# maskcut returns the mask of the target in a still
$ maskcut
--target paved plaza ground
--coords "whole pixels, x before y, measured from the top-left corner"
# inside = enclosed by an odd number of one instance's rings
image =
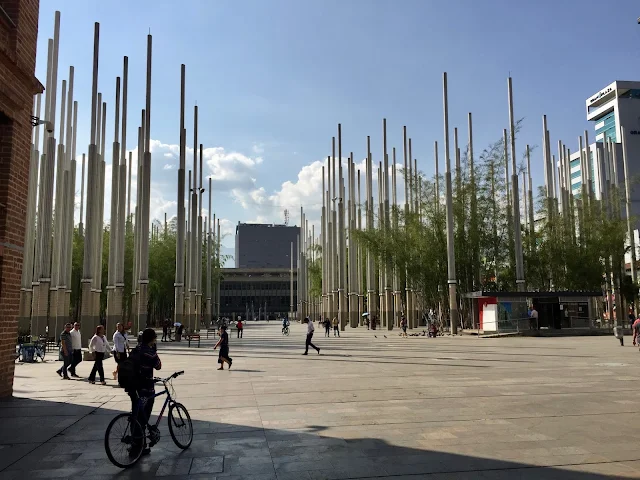
[[[342,338],[325,338],[318,328],[314,339],[322,352],[302,356],[306,326],[292,325],[290,337],[281,336],[279,323],[248,323],[242,339],[231,338],[232,370],[219,372],[211,338],[199,348],[182,343],[158,343],[164,374],[184,369],[187,373],[173,382],[179,400],[187,407],[194,422],[195,437],[191,448],[183,452],[173,445],[164,419],[161,442],[133,468],[124,472],[109,463],[102,443],[107,424],[116,414],[129,408],[128,396],[110,380],[108,386],[92,385],[85,380],[63,381],[55,374],[59,361],[17,365],[13,398],[0,401],[0,479],[68,478],[97,480],[114,478],[139,479],[151,477],[236,480],[403,479],[571,479],[640,478],[640,352],[629,344],[622,349],[613,337],[483,339],[470,336],[430,339],[423,337],[398,338],[397,332],[368,331],[363,328],[342,332]],[[88,375],[91,362],[82,362],[77,372]],[[111,372],[113,359],[108,359],[106,371]]]

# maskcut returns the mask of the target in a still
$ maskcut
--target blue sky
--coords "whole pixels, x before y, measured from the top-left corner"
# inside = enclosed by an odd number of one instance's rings
[[[144,102],[146,34],[153,33],[153,66],[151,138],[155,140],[153,176],[155,211],[175,213],[175,146],[179,143],[179,99],[180,63],[187,65],[187,139],[192,146],[193,105],[197,102],[200,112],[199,141],[209,148],[205,173],[214,175],[214,209],[230,232],[237,221],[283,221],[282,209],[292,210],[292,224],[298,220],[300,203],[308,207],[311,220],[319,216],[314,208],[321,200],[319,160],[327,157],[338,121],[342,123],[344,152],[353,151],[357,159],[365,156],[366,136],[371,134],[375,160],[380,159],[382,118],[387,117],[390,146],[402,147],[402,125],[407,125],[420,170],[433,173],[433,140],[442,143],[442,71],[449,72],[450,127],[458,126],[466,139],[466,112],[474,114],[474,145],[477,152],[499,136],[508,123],[507,78],[511,72],[514,84],[516,118],[526,118],[516,149],[541,143],[541,116],[548,115],[552,146],[561,139],[574,151],[583,129],[594,130],[585,120],[585,99],[614,80],[640,80],[640,4],[635,0],[618,0],[608,4],[593,0],[519,2],[500,0],[403,1],[369,0],[140,1],[115,1],[103,2],[41,0],[36,74],[43,83],[46,78],[46,42],[53,34],[54,10],[61,10],[60,80],[67,75],[69,64],[76,67],[76,98],[79,102],[78,154],[86,151],[88,136],[93,28],[95,20],[101,23],[99,88],[108,103],[107,140],[113,139],[113,107],[116,75],[121,75],[123,55],[129,55],[129,148],[135,148],[136,129]],[[542,180],[540,150],[534,155],[534,184]]]

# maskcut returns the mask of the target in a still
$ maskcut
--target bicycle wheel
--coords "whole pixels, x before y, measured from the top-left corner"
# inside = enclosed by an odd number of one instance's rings
[[[45,356],[46,353],[44,348],[37,348],[36,351],[36,357],[39,357],[42,362],[44,362]],[[37,358],[36,359],[37,361]]]
[[[186,449],[191,445],[193,438],[193,429],[191,420],[188,412],[182,404],[178,403],[174,403],[169,407],[168,420],[170,434],[176,446],[182,449]]]
[[[127,468],[133,466],[141,457],[144,446],[144,441],[143,430],[137,420],[131,417],[131,413],[124,413],[115,417],[109,424],[105,433],[105,450],[110,461],[115,465],[121,468]]]
[[[290,332],[288,327],[286,327],[284,331],[284,333],[286,336],[290,336],[289,335]]]

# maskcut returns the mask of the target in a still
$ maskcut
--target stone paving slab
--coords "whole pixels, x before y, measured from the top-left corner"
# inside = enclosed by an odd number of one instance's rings
[[[110,464],[104,451],[103,434],[112,417],[129,408],[129,398],[110,379],[107,386],[91,385],[84,379],[62,382],[55,373],[59,362],[50,360],[42,364],[17,365],[14,397],[0,401],[0,480],[34,478],[149,479],[288,480],[347,479],[429,480],[476,479],[577,479],[640,478],[640,430],[636,428],[640,353],[631,346],[623,348],[611,337],[486,339],[471,336],[431,338],[419,337],[400,338],[393,332],[347,329],[340,338],[314,337],[322,355],[301,356],[306,327],[293,324],[290,337],[282,337],[277,322],[247,324],[243,339],[231,338],[232,370],[217,372],[217,353],[212,351],[214,340],[203,340],[200,348],[188,348],[186,343],[158,343],[165,375],[181,369],[187,373],[174,381],[177,398],[190,411],[195,433],[192,447],[183,451],[174,446],[164,419],[160,426],[161,442],[132,469],[124,471]],[[77,370],[86,375],[92,364],[83,361]],[[159,398],[154,405],[154,420],[163,403]]]

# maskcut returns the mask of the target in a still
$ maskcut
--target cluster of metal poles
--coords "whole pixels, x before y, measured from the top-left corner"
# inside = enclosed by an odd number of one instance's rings
[[[34,130],[31,150],[24,260],[22,274],[19,320],[21,332],[30,329],[31,334],[55,336],[70,319],[70,303],[72,288],[72,263],[76,185],[76,142],[78,102],[74,100],[74,67],[70,66],[68,80],[62,80],[60,116],[56,127],[56,106],[58,98],[58,61],[60,37],[60,12],[55,12],[53,39],[49,39],[45,101],[43,107],[41,95],[37,95],[34,102]],[[147,37],[146,92],[137,139],[137,178],[135,210],[131,213],[132,150],[127,153],[128,56],[123,58],[123,74],[115,80],[114,138],[112,145],[112,157],[106,319],[107,332],[113,332],[117,322],[131,318],[135,332],[148,325],[149,277],[149,241],[156,231],[150,235],[151,135],[151,101],[152,37],[149,33]],[[80,220],[77,232],[84,242],[80,305],[77,314],[83,323],[83,345],[87,341],[95,325],[101,323],[102,266],[104,240],[105,154],[107,123],[107,103],[98,89],[99,43],[100,24],[95,22],[92,72],[90,138],[87,154],[82,154],[82,173],[80,183]],[[184,125],[184,64],[182,68],[178,229],[175,321],[183,321],[184,312],[188,314],[188,327],[198,328],[203,303],[202,266],[203,235],[207,235],[206,315],[211,316],[215,307],[219,310],[219,283],[216,278],[217,292],[212,289],[212,261],[219,267],[220,223],[202,218],[202,164],[203,146],[197,144],[197,106],[194,113],[194,176],[189,182],[189,219],[185,222],[184,212],[186,140]],[[134,237],[132,299],[125,303],[125,233],[132,228]],[[209,179],[209,212],[211,212],[211,179]],[[86,212],[85,207],[85,170],[86,174]],[[42,125],[45,130],[40,146]],[[185,284],[188,294],[184,295]]]
[[[199,330],[201,318],[211,319],[214,315],[219,318],[220,306],[220,278],[212,278],[212,268],[218,271],[220,267],[220,222],[214,214],[211,218],[212,206],[212,180],[208,178],[208,207],[209,217],[203,217],[203,198],[205,191],[203,187],[203,145],[198,143],[198,107],[194,105],[193,170],[188,172],[188,183],[185,185],[185,176],[187,149],[187,134],[185,126],[185,65],[181,65],[180,117],[180,144],[177,203],[177,225],[174,321],[185,325],[191,330]],[[206,234],[206,284],[203,292],[202,277],[203,238]],[[187,211],[185,220],[185,189],[187,193]],[[203,303],[203,293],[206,299]]]
[[[412,287],[412,280],[386,259],[376,258],[353,239],[353,231],[365,229],[383,235],[392,226],[398,229],[397,172],[396,149],[392,148],[391,165],[388,150],[386,120],[383,120],[381,153],[377,166],[377,198],[374,199],[373,176],[374,164],[370,138],[367,136],[367,155],[365,159],[365,200],[361,199],[361,174],[353,160],[353,152],[347,158],[342,155],[342,127],[338,125],[336,154],[336,137],[332,138],[332,150],[323,169],[323,195],[321,219],[322,273],[321,317],[337,318],[342,329],[348,324],[352,327],[362,324],[364,312],[381,327],[391,329],[406,315],[408,328],[418,327],[420,320],[418,292]],[[595,166],[596,183],[591,176],[589,142],[585,131],[586,149],[579,137],[583,194],[575,199],[571,187],[570,151],[559,141],[558,163],[551,153],[546,115],[543,119],[543,158],[545,170],[545,193],[550,219],[559,214],[579,232],[584,230],[580,222],[570,220],[582,203],[587,203],[593,198],[604,199],[607,215],[620,215],[620,210],[606,203],[612,189],[618,187],[618,177],[615,145],[608,139],[596,153]],[[526,166],[522,174],[523,185],[520,191],[516,147],[516,124],[513,107],[513,84],[510,76],[507,82],[509,130],[503,129],[504,152],[505,198],[509,230],[510,260],[514,266],[517,290],[526,291],[522,229],[530,235],[529,248],[535,249],[535,224],[531,172],[530,147],[526,145]],[[445,207],[447,250],[450,331],[455,334],[460,323],[454,245],[455,219],[453,209],[454,192],[461,187],[460,149],[458,145],[458,130],[454,129],[455,172],[451,169],[447,77],[446,71],[443,78],[444,153],[445,157],[444,200],[441,196],[437,141],[434,150],[435,172],[435,209]],[[421,219],[421,177],[418,172],[417,161],[412,155],[412,142],[403,126],[404,214],[416,213]],[[472,189],[475,185],[472,125],[472,115],[468,113],[468,167]],[[627,166],[625,133],[623,128],[622,149],[626,179]],[[472,192],[471,207],[473,219],[477,215],[476,194]],[[628,227],[632,253],[635,258],[632,224],[628,219]],[[627,218],[630,214],[629,186],[625,181]],[[480,271],[474,273],[473,288],[481,288]],[[307,299],[302,269],[303,287],[298,286],[298,294]],[[632,280],[636,281],[635,262],[632,258]],[[607,275],[609,286],[615,282],[615,275]],[[594,182],[600,188],[600,192],[592,192]],[[343,165],[346,164],[346,188]],[[610,305],[612,296],[608,292],[607,297]],[[452,185],[454,172],[456,186]],[[478,230],[478,224],[469,227]],[[364,224],[361,218],[364,207]]]
[[[382,231],[398,226],[398,195],[397,178],[398,166],[395,147],[392,151],[391,164],[388,151],[386,118],[382,121],[382,158],[377,165],[377,202],[374,202],[374,164],[370,136],[366,141],[367,153],[364,172],[365,198],[362,203],[362,180],[361,171],[357,166],[352,151],[347,158],[342,156],[342,125],[338,124],[337,138],[332,136],[331,154],[327,158],[327,165],[323,169],[323,196],[321,217],[322,277],[322,292],[319,298],[321,318],[337,319],[342,330],[348,325],[353,328],[367,321],[389,330],[398,325],[404,314],[411,329],[418,326],[416,294],[409,282],[404,282],[404,275],[389,262],[379,261],[356,240],[354,232],[365,229],[371,231],[377,228]],[[412,157],[411,140],[407,136],[407,129],[403,126],[403,164],[405,201],[404,208],[406,213],[413,212],[419,213],[420,205],[414,189],[418,182],[417,160]]]

